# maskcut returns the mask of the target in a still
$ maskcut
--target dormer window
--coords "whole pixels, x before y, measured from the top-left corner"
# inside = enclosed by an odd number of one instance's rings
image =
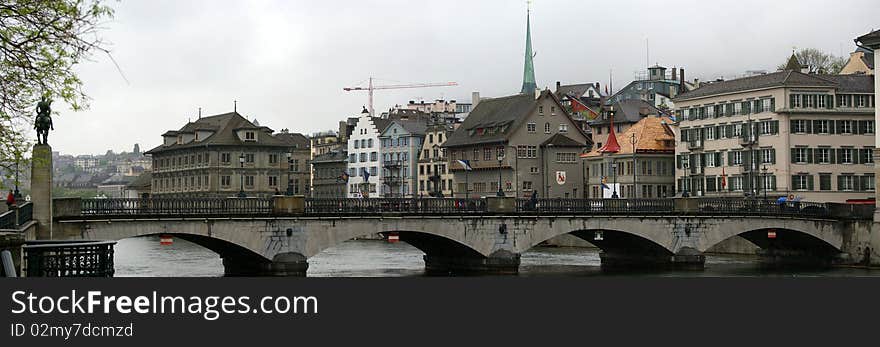
[[[255,132],[251,131],[247,131],[246,133],[245,131],[245,141],[256,141],[256,137]]]

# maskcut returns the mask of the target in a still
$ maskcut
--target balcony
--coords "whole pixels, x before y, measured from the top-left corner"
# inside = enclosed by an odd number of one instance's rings
[[[392,168],[399,167],[403,165],[403,161],[397,160],[393,160],[389,161],[385,161],[383,162],[383,166],[387,168]]]
[[[703,141],[701,140],[692,140],[687,143],[687,146],[688,150],[695,150],[702,149],[703,147]]]
[[[749,147],[757,144],[758,142],[757,136],[753,134],[751,135],[744,134],[744,135],[739,137],[739,142],[741,146],[745,147]]]
[[[399,184],[403,182],[403,178],[398,176],[385,176],[380,179],[385,183],[388,184]]]

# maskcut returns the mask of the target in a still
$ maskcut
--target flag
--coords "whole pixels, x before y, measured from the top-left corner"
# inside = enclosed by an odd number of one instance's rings
[[[362,174],[362,176],[364,180],[364,182],[368,182],[370,175],[369,170],[368,172],[367,168],[361,168],[363,169]]]
[[[607,84],[605,87],[605,94],[608,95],[609,95],[609,90]]]
[[[726,188],[726,176],[724,167],[722,167],[721,180],[721,188],[724,189]]]
[[[348,182],[350,177],[350,175],[344,170],[342,170],[342,172],[338,179],[343,182]]]
[[[471,171],[473,170],[471,166],[469,164],[469,160],[457,160],[463,168],[467,171]]]
[[[570,96],[572,103],[572,112],[578,114],[582,115],[586,119],[593,120],[597,118],[598,114],[593,111],[579,100],[577,97]]]
[[[607,184],[607,176],[602,176],[601,185],[603,190],[606,189],[610,189],[610,188]]]

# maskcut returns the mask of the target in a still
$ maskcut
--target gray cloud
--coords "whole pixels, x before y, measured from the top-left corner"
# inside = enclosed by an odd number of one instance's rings
[[[112,44],[113,53],[130,83],[124,81],[108,58],[100,55],[78,68],[93,99],[89,110],[75,113],[61,110],[51,144],[63,153],[101,153],[107,150],[129,150],[136,141],[143,149],[158,145],[162,131],[178,128],[202,106],[205,116],[230,111],[236,99],[241,113],[277,130],[284,128],[307,133],[334,128],[337,121],[359,112],[367,94],[342,92],[342,88],[365,80],[371,75],[383,79],[378,83],[459,82],[457,87],[379,91],[375,96],[377,111],[415,98],[469,100],[471,90],[488,96],[518,93],[522,76],[525,2],[510,0],[478,1],[444,1],[124,1],[117,4],[117,17],[107,24],[106,37]],[[871,0],[829,2],[819,1],[566,1],[536,0],[533,6],[532,29],[538,85],[550,87],[558,80],[568,83],[597,81],[607,84],[609,68],[614,70],[614,86],[621,87],[646,65],[645,38],[650,41],[650,63],[684,67],[689,78],[732,76],[750,69],[773,69],[794,47],[814,47],[838,54],[853,50],[852,39],[871,30],[880,4]]]

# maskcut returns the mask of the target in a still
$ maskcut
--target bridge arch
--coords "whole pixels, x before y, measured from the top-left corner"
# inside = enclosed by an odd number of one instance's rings
[[[570,234],[586,241],[605,251],[614,252],[625,251],[642,252],[646,254],[667,256],[674,254],[674,239],[669,229],[669,222],[662,218],[624,218],[602,217],[564,217],[558,218],[529,219],[517,221],[524,224],[517,227],[525,230],[525,242],[521,242],[515,249],[524,252],[552,238],[566,234]]]
[[[703,252],[726,240],[736,236],[741,236],[761,248],[780,247],[787,249],[799,249],[818,251],[824,253],[835,252],[840,253],[844,247],[844,233],[838,222],[817,220],[778,218],[755,218],[742,223],[737,228],[731,225],[732,220],[725,219],[714,221],[712,225],[704,230],[697,250]],[[768,237],[768,232],[776,232],[776,238]]]

